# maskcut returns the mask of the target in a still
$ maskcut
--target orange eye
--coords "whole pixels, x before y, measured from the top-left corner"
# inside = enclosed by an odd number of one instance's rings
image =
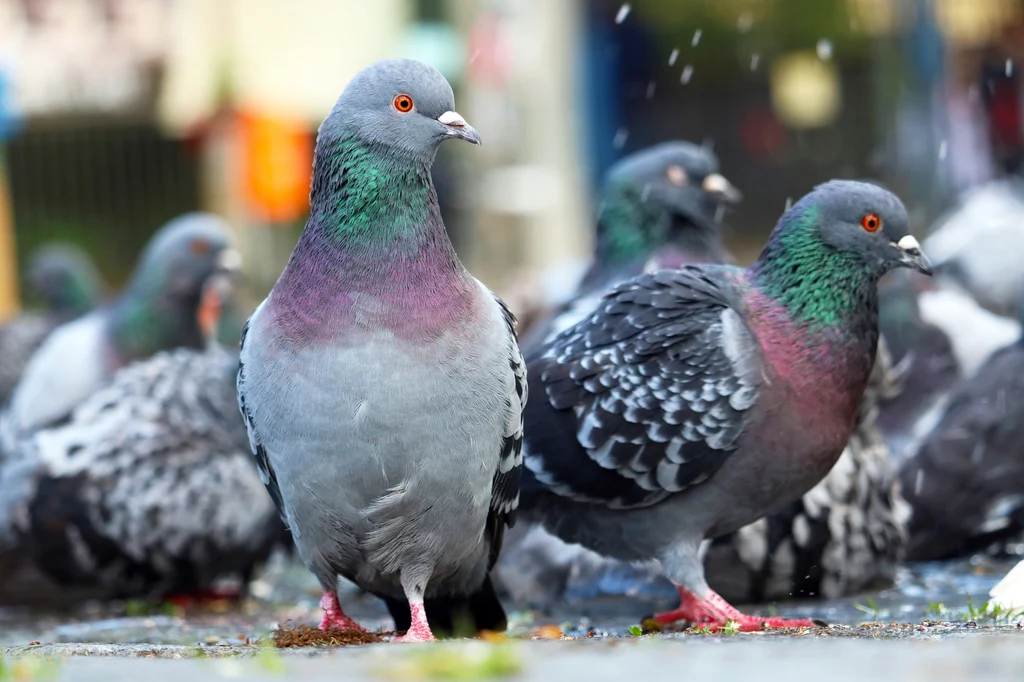
[[[204,256],[210,251],[210,244],[204,239],[198,237],[191,240],[189,244],[189,248],[192,253],[198,256]]]
[[[862,226],[866,231],[875,232],[882,226],[882,220],[876,213],[869,213],[863,217],[861,222]]]
[[[395,109],[402,113],[409,113],[413,108],[413,101],[411,97],[405,94],[400,94],[394,98],[393,105]]]

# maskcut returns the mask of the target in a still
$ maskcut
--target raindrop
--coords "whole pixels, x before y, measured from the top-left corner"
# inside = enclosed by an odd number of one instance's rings
[[[758,68],[760,57],[759,53],[754,53],[751,57],[751,61],[750,65],[751,71],[756,71]]]
[[[753,17],[751,13],[747,12],[742,12],[737,19],[737,28],[739,31],[744,33],[750,30],[753,24]]]
[[[614,137],[613,142],[613,147],[616,149],[621,149],[625,144],[628,138],[629,133],[627,129],[623,127],[618,129]]]
[[[947,142],[945,139],[940,142],[938,153],[938,158],[943,161],[947,155]]]
[[[1006,77],[1010,77],[1013,72],[1013,63],[1011,58],[1007,58],[1005,65],[1005,73]]]
[[[691,42],[691,46],[696,47],[699,43],[702,36],[702,29],[696,29]]]
[[[641,201],[646,202],[649,196],[651,188],[649,183],[645,183],[642,190],[641,197]]]
[[[823,61],[827,61],[831,59],[833,55],[833,45],[828,39],[821,39],[817,42],[816,49],[818,58]]]
[[[784,211],[787,211],[791,208],[792,204],[792,197],[787,197],[786,199]]]
[[[679,49],[673,49],[669,56],[668,65],[673,66],[677,60],[679,55]]]
[[[688,64],[684,68],[681,74],[680,81],[683,84],[688,84],[691,79],[693,71],[693,66]]]
[[[646,99],[651,99],[655,92],[656,85],[655,81],[651,80],[647,85],[646,94]]]
[[[923,488],[924,478],[924,473],[923,469],[919,469],[916,474],[915,478],[914,489],[914,494],[919,496]]]
[[[623,23],[628,16],[631,10],[631,5],[628,3],[624,3],[619,9],[615,18],[615,23],[619,24]]]
[[[721,223],[724,217],[726,209],[724,205],[720,204],[716,208],[714,219],[715,223]]]

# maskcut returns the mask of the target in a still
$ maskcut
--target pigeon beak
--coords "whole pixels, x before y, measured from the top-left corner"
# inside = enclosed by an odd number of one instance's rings
[[[241,255],[238,251],[230,248],[225,248],[218,254],[215,266],[216,270],[230,274],[236,274],[240,272],[243,263]]]
[[[914,269],[926,275],[932,275],[932,271],[931,264],[922,252],[918,241],[911,235],[906,235],[899,240],[895,245],[903,252],[900,261],[901,265]]]
[[[446,136],[464,140],[476,145],[482,144],[481,138],[477,130],[468,124],[462,116],[454,111],[447,111],[440,115],[436,120],[445,127],[445,134]]]
[[[717,201],[727,204],[734,205],[739,203],[742,199],[742,193],[722,175],[717,173],[713,173],[705,177],[702,184],[703,190]]]

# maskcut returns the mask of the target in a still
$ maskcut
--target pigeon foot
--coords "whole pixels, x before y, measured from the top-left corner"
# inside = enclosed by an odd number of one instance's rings
[[[725,627],[728,622],[733,621],[741,632],[760,631],[764,629],[813,627],[826,626],[823,622],[812,619],[789,619],[774,617],[761,617],[744,614],[737,610],[718,594],[709,590],[708,596],[702,599],[691,591],[681,586],[677,586],[681,599],[680,606],[675,610],[653,616],[654,620],[660,624],[668,624],[680,621],[685,621],[713,632]]]
[[[422,601],[416,601],[410,600],[411,625],[407,632],[401,636],[396,637],[391,641],[401,643],[426,642],[436,641],[429,626]]]
[[[319,626],[320,630],[325,631],[333,627],[345,630],[366,631],[361,626],[345,614],[342,609],[338,599],[337,593],[333,591],[327,591],[321,599],[320,605],[324,612],[322,619]]]

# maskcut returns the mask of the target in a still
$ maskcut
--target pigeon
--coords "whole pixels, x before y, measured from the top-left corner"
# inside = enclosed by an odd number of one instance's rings
[[[650,269],[670,268],[689,263],[720,263],[733,261],[722,241],[719,222],[724,208],[740,202],[741,194],[718,170],[718,158],[708,149],[682,140],[656,145],[625,157],[609,170],[605,181],[598,223],[594,257],[570,299],[534,324],[523,336],[522,346],[527,353],[584,318],[590,313],[608,288]]]
[[[64,424],[32,433],[0,468],[0,529],[7,529],[6,544],[52,581],[55,595],[74,593],[99,598],[161,598],[215,592],[223,579],[238,577],[244,590],[256,568],[275,548],[291,544],[287,532],[252,460],[245,424],[238,412],[235,385],[239,356],[213,343],[205,350],[182,348],[162,352],[119,370],[108,385],[87,398]],[[206,281],[198,320],[208,340],[214,336],[223,302],[229,294],[231,273],[217,273]]]
[[[513,316],[498,298],[466,271],[456,255],[441,220],[430,170],[438,145],[448,138],[480,144],[480,135],[455,110],[451,86],[435,69],[411,59],[392,59],[374,63],[353,77],[321,126],[316,143],[310,217],[282,275],[243,329],[238,389],[240,407],[263,478],[294,537],[298,553],[324,589],[322,628],[360,629],[343,611],[336,592],[339,575],[409,613],[395,622],[409,628],[396,642],[433,640],[432,624],[457,619],[446,610],[465,606],[477,629],[504,629],[506,620],[489,578],[506,527],[514,523],[521,470],[522,412],[526,399],[525,367],[518,347]]]
[[[937,280],[961,287],[981,305],[996,314],[1012,317],[1016,313],[1024,275],[1024,181],[1015,175],[991,181],[971,190],[956,207],[937,221],[923,246],[932,259]]]
[[[930,272],[928,263],[907,227],[907,211],[896,196],[871,184],[836,180],[818,186],[783,215],[754,265],[744,269],[720,265],[692,265],[645,274],[611,290],[594,313],[529,357],[532,400],[527,404],[521,512],[560,538],[624,562],[656,559],[681,596],[680,608],[654,617],[662,624],[681,620],[718,628],[733,620],[741,630],[815,625],[810,619],[762,618],[741,613],[708,587],[699,552],[704,541],[735,531],[764,516],[778,512],[815,486],[834,466],[849,438],[873,364],[877,345],[877,280],[895,266]]]
[[[133,361],[146,358],[161,350],[182,347],[202,349],[205,343],[197,322],[196,312],[204,282],[219,264],[236,268],[239,258],[237,252],[229,249],[227,227],[221,219],[209,214],[194,213],[181,216],[169,222],[152,237],[125,289],[116,300],[54,330],[30,360],[12,396],[3,424],[3,449],[6,453],[17,446],[15,442],[41,428],[54,425],[67,418],[78,404],[109,382],[115,372]]]
[[[90,311],[99,301],[103,288],[98,272],[86,253],[71,244],[53,243],[42,246],[31,254],[27,268],[26,297],[41,304],[41,309],[23,312],[0,327],[0,405],[7,403],[31,356],[53,329]]]
[[[901,465],[900,474],[904,494],[912,509],[907,555],[909,560],[931,560],[963,556],[1024,539],[1024,459],[1020,455],[1020,444],[1024,436],[1024,338],[1019,337],[1016,341],[993,354],[973,376],[966,378],[954,388],[935,428],[926,437],[918,450]]]

